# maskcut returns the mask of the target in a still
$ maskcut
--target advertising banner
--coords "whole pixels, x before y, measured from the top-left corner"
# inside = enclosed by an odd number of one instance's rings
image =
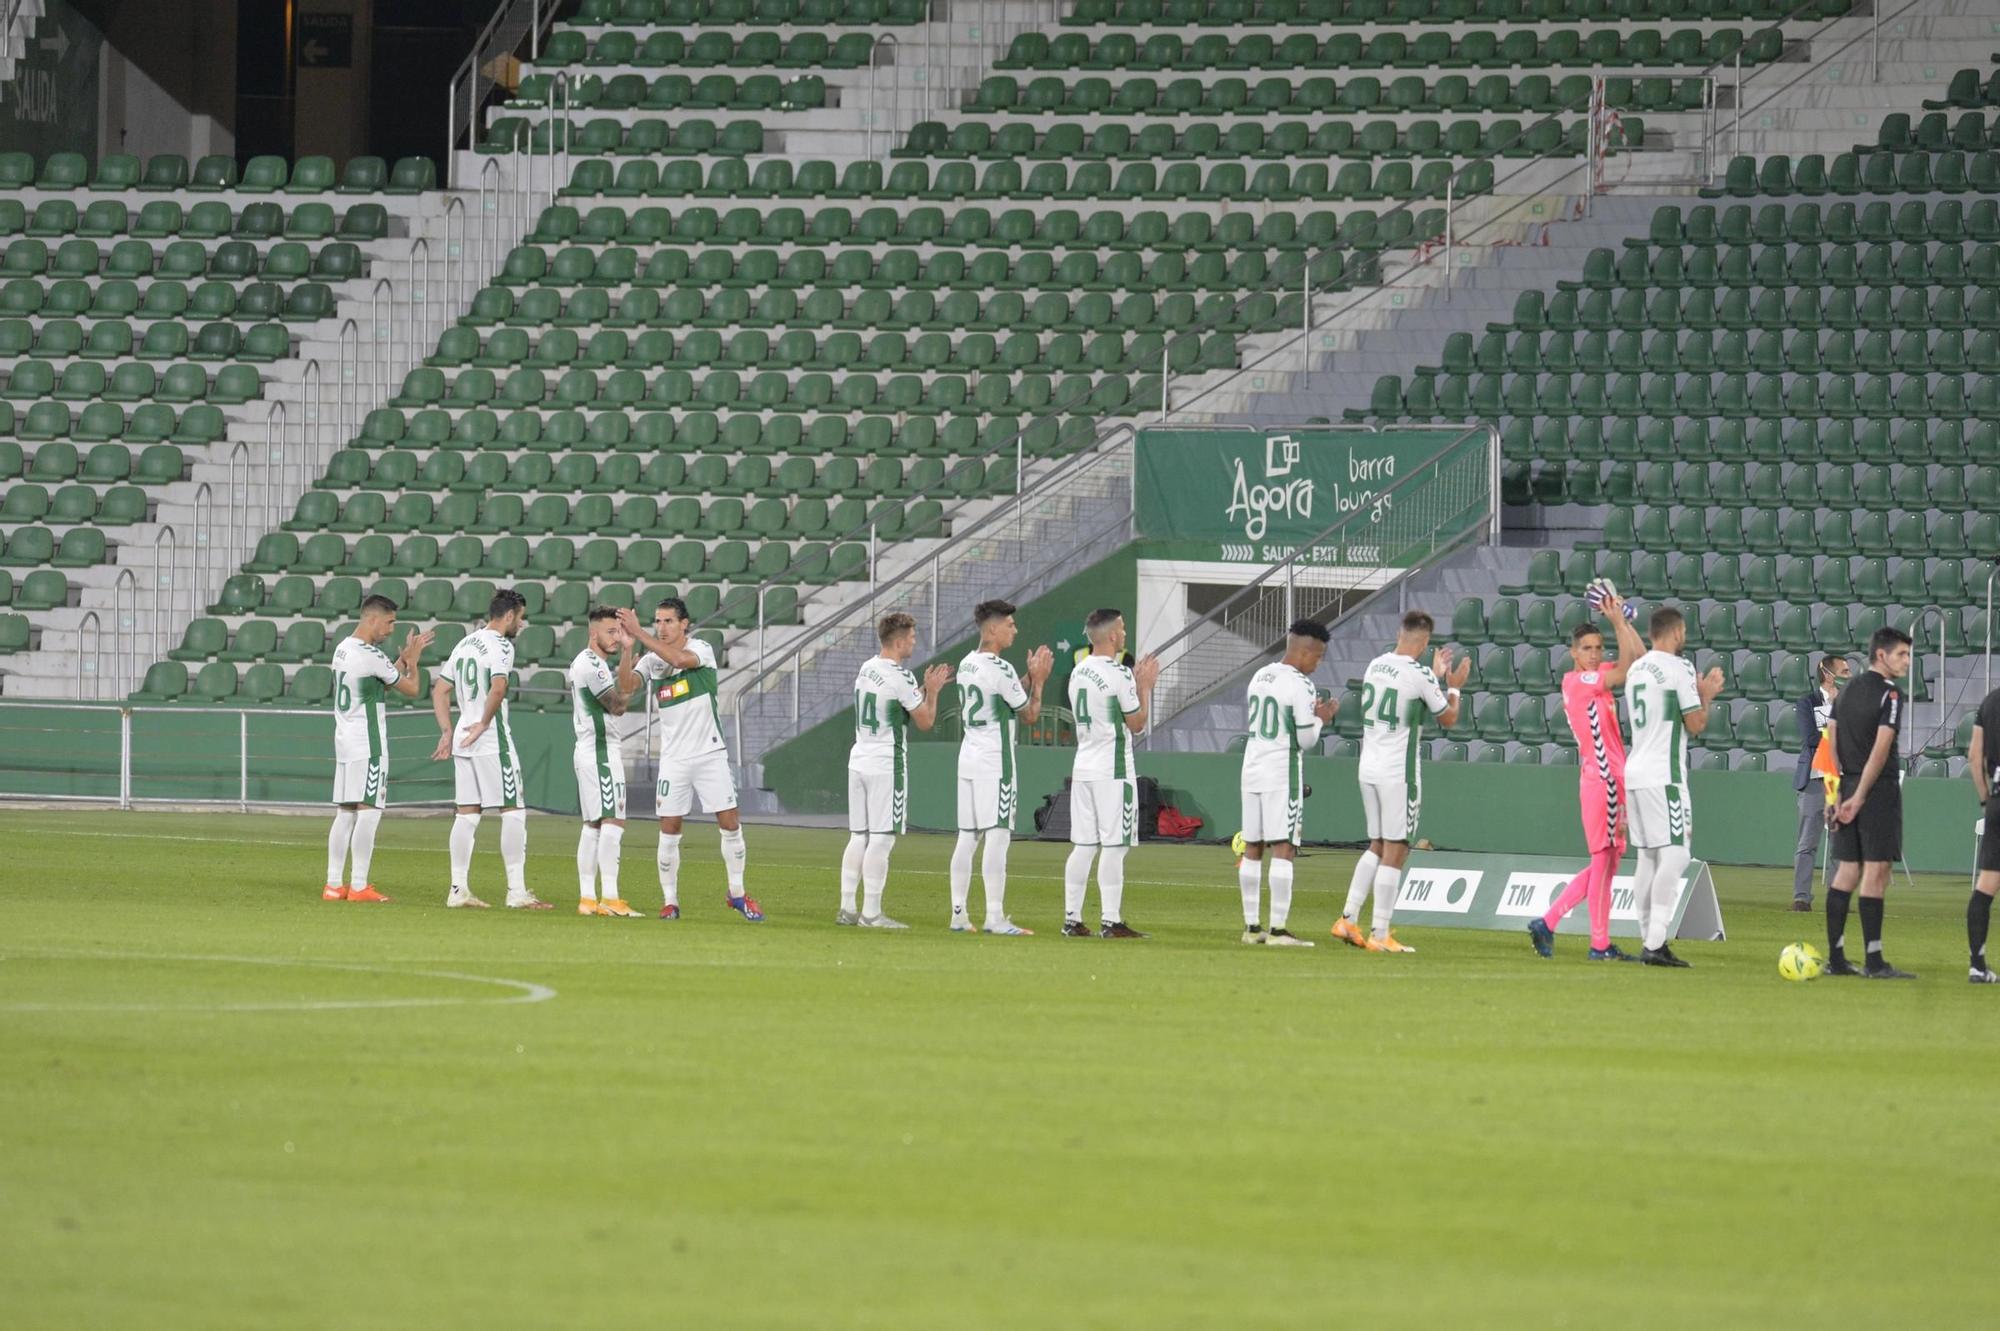
[[[1578,858],[1416,852],[1412,854],[1396,899],[1395,920],[1398,925],[1472,928],[1524,932],[1528,920],[1544,913],[1586,862]],[[1692,860],[1676,887],[1670,938],[1718,941],[1726,936],[1709,865]],[[1615,937],[1637,939],[1640,934],[1629,867],[1623,866],[1614,881],[1610,932]],[[1559,934],[1588,934],[1586,912],[1581,906],[1561,922]]]

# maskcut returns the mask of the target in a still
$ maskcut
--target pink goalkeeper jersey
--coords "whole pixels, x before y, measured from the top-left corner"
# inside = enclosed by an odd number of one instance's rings
[[[1622,801],[1626,755],[1617,719],[1614,697],[1600,671],[1571,670],[1563,679],[1562,696],[1567,720],[1578,745],[1582,780],[1603,782],[1608,807],[1614,811]]]

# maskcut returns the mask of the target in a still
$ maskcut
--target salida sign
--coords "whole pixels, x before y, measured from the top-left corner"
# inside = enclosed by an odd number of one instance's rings
[[[1393,497],[1385,492],[1397,479],[1462,437],[1463,431],[1377,433],[1366,431],[1321,430],[1274,432],[1157,429],[1139,432],[1134,500],[1139,534],[1149,541],[1172,543],[1175,555],[1234,561],[1270,561],[1284,558],[1350,514],[1375,523],[1391,512]]]

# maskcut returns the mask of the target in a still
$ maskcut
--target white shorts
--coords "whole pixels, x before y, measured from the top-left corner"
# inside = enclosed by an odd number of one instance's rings
[[[525,796],[518,757],[510,740],[496,745],[494,751],[469,755],[453,753],[455,803],[462,807],[476,806],[482,809],[526,809]]]
[[[608,819],[621,821],[625,819],[627,806],[625,768],[621,750],[615,742],[608,744],[601,762],[594,741],[575,746],[573,761],[578,790],[582,820],[588,824]]]
[[[900,835],[906,830],[907,810],[907,793],[904,777],[898,773],[865,773],[849,769],[848,815],[850,832]]]
[[[386,807],[386,761],[359,759],[345,762],[336,762],[332,800],[335,805],[361,805],[382,809]]]
[[[1692,805],[1688,789],[1682,785],[1652,788],[1628,788],[1629,845],[1634,849],[1657,849],[1692,846]]]
[[[717,750],[691,759],[661,760],[656,791],[656,811],[659,817],[684,817],[693,810],[697,797],[703,812],[711,813],[738,808],[738,797],[727,750]]]
[[[1137,842],[1138,805],[1136,779],[1107,779],[1073,780],[1071,787],[1071,842],[1081,846],[1135,846]]]
[[[1415,838],[1420,817],[1421,799],[1421,785],[1400,781],[1365,783],[1360,784],[1367,835],[1370,841],[1412,842]]]
[[[1242,835],[1246,842],[1267,844],[1286,843],[1297,845],[1302,843],[1303,800],[1285,791],[1254,792],[1246,790],[1241,792]]]
[[[1004,777],[997,771],[987,773],[961,773],[957,781],[957,826],[960,831],[984,832],[995,828],[1012,831],[1018,805],[1018,782],[1011,771]]]

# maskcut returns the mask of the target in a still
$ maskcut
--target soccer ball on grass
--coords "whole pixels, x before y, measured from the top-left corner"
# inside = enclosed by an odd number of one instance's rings
[[[1791,981],[1809,981],[1817,978],[1823,973],[1824,959],[1821,953],[1811,944],[1801,942],[1788,945],[1781,951],[1778,963],[1779,974],[1785,979]]]

